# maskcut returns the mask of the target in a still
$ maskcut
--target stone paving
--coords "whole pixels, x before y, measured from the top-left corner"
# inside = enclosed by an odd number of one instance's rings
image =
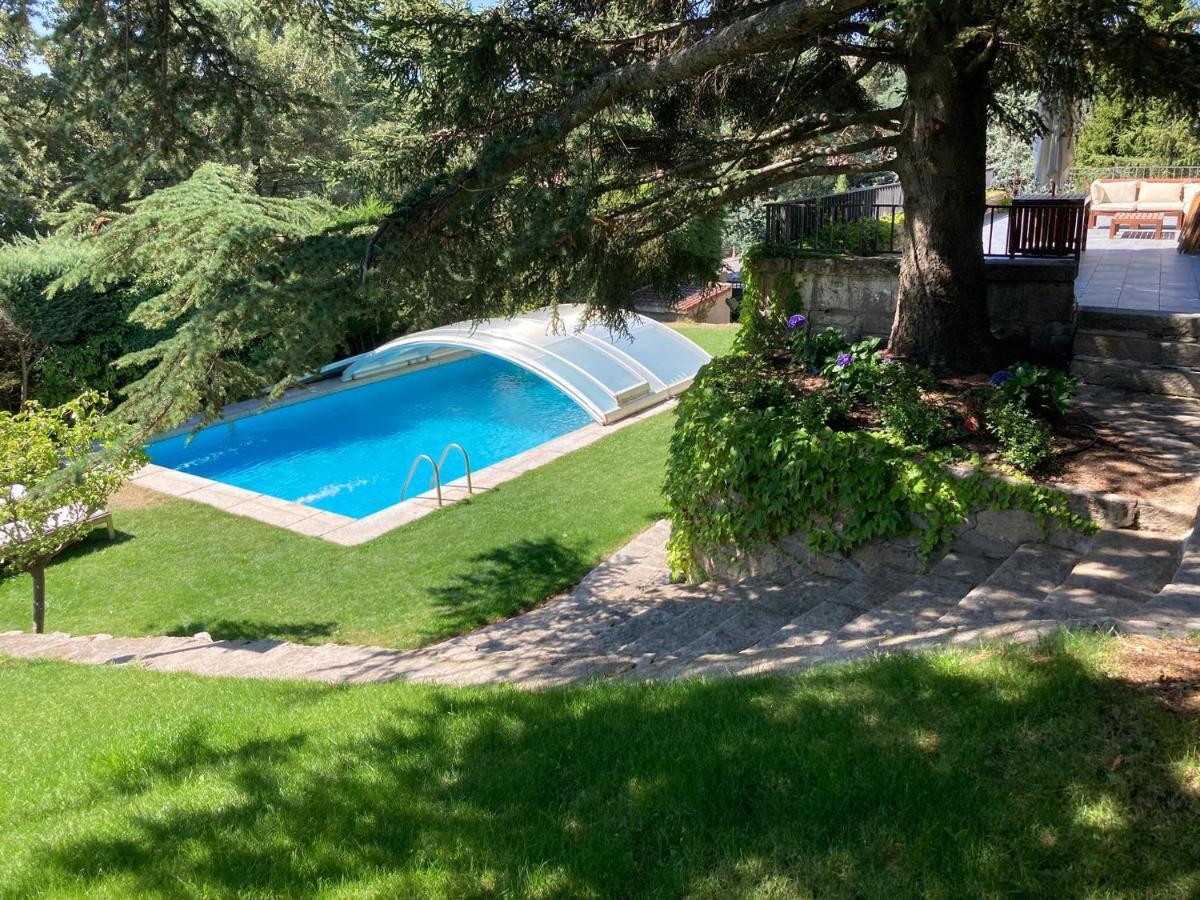
[[[1106,226],[1089,232],[1087,250],[1082,254],[1076,284],[1078,303],[1085,307],[1138,311],[1192,313],[1200,312],[1200,256],[1178,253],[1174,232],[1166,232],[1168,239],[1155,240],[1146,232],[1136,234],[1125,232],[1115,238],[1109,238]]]

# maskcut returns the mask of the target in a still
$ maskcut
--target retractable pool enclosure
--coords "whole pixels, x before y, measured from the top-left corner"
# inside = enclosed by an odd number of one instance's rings
[[[586,310],[584,305],[559,305],[557,323],[549,307],[512,318],[458,323],[400,337],[367,353],[334,363],[322,370],[325,375],[339,374],[346,381],[402,374],[403,370],[453,361],[474,354],[487,354],[507,361],[545,378],[571,397],[598,422],[606,425],[679,394],[690,385],[699,368],[712,358],[704,350],[669,327],[645,317],[630,315],[624,335],[597,324],[582,324]]]

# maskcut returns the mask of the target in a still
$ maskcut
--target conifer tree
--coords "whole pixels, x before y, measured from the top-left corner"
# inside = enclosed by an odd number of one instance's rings
[[[208,406],[244,388],[300,373],[333,344],[319,325],[362,317],[412,326],[510,313],[546,303],[586,301],[598,316],[617,322],[636,286],[712,277],[716,221],[728,205],[804,178],[895,171],[906,194],[899,305],[890,343],[892,352],[948,371],[987,367],[993,348],[987,322],[980,236],[988,121],[1031,131],[1037,123],[1005,98],[1042,94],[1073,100],[1100,93],[1161,100],[1176,109],[1200,105],[1200,41],[1193,9],[1162,0],[905,0],[882,5],[863,0],[511,0],[477,9],[459,0],[339,0],[321,4],[296,0],[282,9],[358,55],[356,93],[374,112],[339,173],[377,188],[390,204],[369,230],[360,218],[252,203],[257,185],[205,168],[183,191],[142,202],[102,231],[86,277],[162,278],[164,299],[138,316],[170,315],[179,328],[153,355],[163,381],[142,386]],[[210,29],[199,0],[91,6],[147,14],[198,9],[186,34],[171,36],[165,56],[149,38],[142,54],[121,54],[115,17],[79,48],[96,96],[113,97],[124,74],[102,60],[127,61],[149,112],[133,121],[155,148],[188,145],[195,126],[153,112],[163,87],[151,61],[182,58],[177,95],[193,113],[233,102],[230,123],[249,121],[260,72],[242,68],[218,29]],[[903,90],[880,92],[867,87],[880,75],[902,79]],[[348,247],[361,236],[358,268],[347,287]],[[188,285],[204,302],[186,300],[169,279]],[[211,286],[189,276],[204,271]]]

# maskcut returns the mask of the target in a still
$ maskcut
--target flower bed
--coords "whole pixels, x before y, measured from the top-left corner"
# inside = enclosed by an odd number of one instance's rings
[[[1021,475],[1053,468],[1057,454],[1069,448],[1071,424],[1064,418],[1074,384],[1064,373],[1021,364],[987,378],[937,381],[929,371],[889,358],[873,340],[851,344],[834,329],[816,330],[801,312],[771,316],[752,312],[737,353],[707,365],[682,399],[669,457],[666,495],[672,523],[671,562],[678,574],[703,578],[743,562],[766,545],[800,533],[811,552],[843,553],[870,541],[914,534],[918,562],[926,558],[979,510],[1022,509],[1043,532],[1054,522],[1078,531],[1093,528],[1090,519],[1058,491]],[[952,471],[951,465],[967,466],[969,474]]]

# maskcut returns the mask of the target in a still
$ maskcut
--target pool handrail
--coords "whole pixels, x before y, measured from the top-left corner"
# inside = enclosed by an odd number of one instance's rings
[[[419,465],[423,460],[427,460],[433,468],[433,478],[436,484],[437,492],[437,498],[439,507],[443,505],[442,488],[439,464],[434,461],[432,457],[427,454],[419,454],[414,460],[404,484],[400,496],[400,501],[403,502],[408,488],[416,472]]]
[[[438,463],[437,467],[439,471],[443,467],[448,456],[451,450],[456,449],[460,452],[464,460],[468,491],[469,494],[473,494],[472,473],[470,459],[468,454],[464,447],[460,444],[452,442],[447,445],[443,450]]]

